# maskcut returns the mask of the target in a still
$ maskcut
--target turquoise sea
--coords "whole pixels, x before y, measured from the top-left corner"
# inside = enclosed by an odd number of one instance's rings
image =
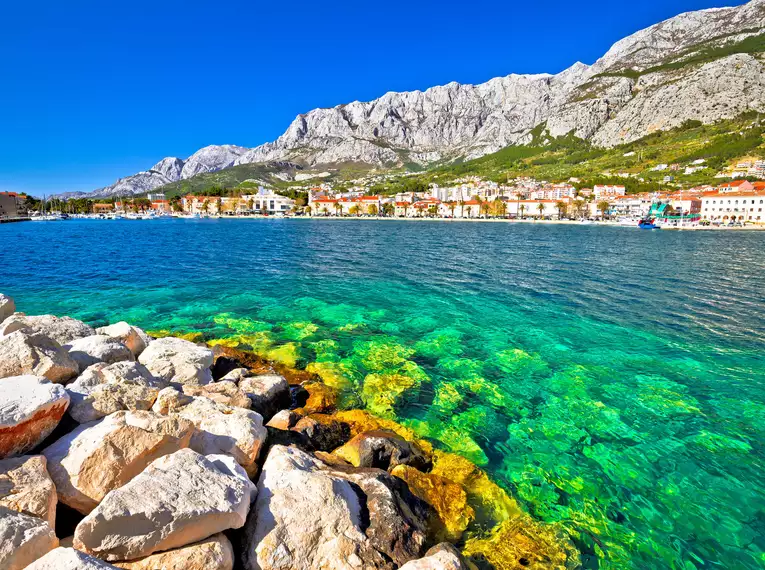
[[[0,225],[0,291],[13,296],[22,312],[68,314],[95,324],[124,320],[151,330],[201,331],[206,339],[226,338],[247,343],[261,353],[314,371],[344,392],[346,406],[361,406],[410,426],[423,436],[480,464],[538,520],[563,523],[582,553],[586,568],[764,568],[765,560],[765,232],[653,232],[611,227],[430,222],[293,220],[168,220],[164,221],[78,221]]]

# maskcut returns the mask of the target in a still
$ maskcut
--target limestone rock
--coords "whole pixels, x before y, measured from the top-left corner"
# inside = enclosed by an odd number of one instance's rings
[[[469,567],[460,553],[452,544],[446,543],[441,543],[428,550],[425,556],[418,560],[411,561],[400,567],[400,570],[469,570]]]
[[[133,361],[124,361],[111,364],[100,363],[90,366],[73,382],[66,386],[71,398],[71,405],[67,413],[79,423],[91,422],[117,411],[126,410],[149,410],[156,400],[160,390],[166,386],[165,382],[157,379],[141,364]]]
[[[65,547],[58,547],[43,556],[27,567],[27,570],[106,570],[110,569],[114,570],[116,567],[103,561],[71,548]]]
[[[172,387],[168,387],[161,390],[158,394],[155,402],[152,407],[152,411],[165,415],[178,412],[184,407],[194,401],[194,397],[186,395]]]
[[[0,379],[12,376],[31,374],[44,377],[53,382],[65,382],[77,375],[80,370],[79,366],[59,344],[42,334],[29,332],[28,330],[18,330],[7,335],[0,337]]]
[[[247,570],[303,569],[324,568],[346,569],[357,568],[393,568],[421,555],[426,537],[425,526],[426,505],[409,494],[404,483],[380,470],[342,470],[325,464],[309,454],[295,448],[276,445],[271,448],[258,483],[258,498],[244,532],[243,564]]]
[[[224,453],[230,455],[251,475],[257,473],[257,461],[267,438],[267,431],[263,425],[261,416],[255,412],[242,408],[223,405],[204,398],[195,398],[193,402],[181,409],[177,415],[194,423],[196,430],[191,438],[190,447],[194,450],[205,455]]]
[[[290,391],[289,386],[285,378],[279,375],[262,375],[243,379],[239,383],[239,387],[246,393],[252,403],[252,409],[262,415],[264,419],[270,419],[277,411],[290,407]]]
[[[25,456],[0,460],[0,506],[45,520],[51,528],[55,528],[55,522],[57,498],[56,489],[46,469],[46,457],[39,456]]]
[[[108,494],[96,509],[81,521],[75,532],[74,547],[108,561],[129,560],[148,556],[156,552],[182,547],[228,529],[243,527],[246,520],[255,488],[242,468],[227,456],[203,456],[189,449],[184,449],[155,461],[133,480]]]
[[[474,509],[469,505],[466,491],[462,486],[442,476],[430,473],[424,473],[410,466],[401,464],[392,469],[391,474],[404,480],[412,493],[432,506],[438,515],[439,523],[438,533],[442,539],[452,542],[457,542],[475,517]]]
[[[181,179],[186,179],[200,173],[208,172],[222,169],[233,165],[238,158],[249,150],[245,148],[232,145],[210,145],[199,150],[187,159],[184,164],[181,175]]]
[[[58,540],[52,528],[44,520],[14,511],[0,505],[0,567],[4,570],[21,570],[27,567],[33,562],[58,546]]]
[[[145,365],[155,376],[168,382],[180,384],[204,385],[213,381],[210,369],[213,363],[213,355],[212,351],[185,340],[171,337],[167,337],[152,341],[139,357],[139,362]]]
[[[1,323],[15,312],[15,305],[14,300],[10,297],[0,293],[0,323]]]
[[[266,425],[275,429],[284,430],[288,430],[295,426],[300,420],[302,416],[290,410],[285,409],[280,411],[271,418]]]
[[[127,570],[232,570],[234,566],[234,552],[231,544],[224,534],[216,534],[204,540],[176,549],[151,555],[147,557],[128,562],[115,562],[114,566]]]
[[[216,402],[227,405],[250,409],[251,405],[251,399],[232,381],[222,380],[202,386],[186,385],[182,386],[185,395],[198,397],[204,397]]]
[[[335,454],[357,467],[373,467],[388,470],[400,465],[409,465],[417,469],[427,471],[432,467],[432,463],[416,445],[407,441],[393,432],[386,430],[375,430],[359,434],[340,448],[335,450]]]
[[[390,568],[388,561],[372,547],[363,531],[364,525],[362,506],[354,488],[348,481],[326,472],[323,464],[306,453],[293,448],[273,446],[266,460],[258,484],[258,496],[244,533],[243,565],[246,570],[311,570],[317,568],[349,569],[356,568],[375,569]]]
[[[64,388],[41,377],[27,375],[8,378],[0,380],[0,458],[24,454],[42,442],[56,427],[66,411],[69,404],[69,397]]]
[[[83,425],[46,448],[43,452],[48,461],[48,470],[57,488],[59,501],[84,514],[90,513],[109,492],[126,484],[144,470],[152,461],[188,446],[194,429],[192,422],[172,416],[167,417],[148,412],[117,412],[97,422]]]
[[[84,370],[91,365],[99,363],[105,363],[109,364],[122,361],[134,361],[135,359],[132,352],[123,344],[119,341],[108,336],[102,335],[93,335],[75,340],[63,346],[69,353],[73,360],[78,363],[80,370]]]
[[[29,316],[22,313],[16,313],[4,321],[0,330],[4,336],[18,330],[27,329],[31,332],[43,334],[62,346],[79,338],[95,335],[95,330],[84,322],[68,317],[58,317],[51,315]]]
[[[132,352],[135,357],[138,357],[148,345],[151,340],[145,332],[137,327],[132,326],[122,321],[105,327],[101,327],[96,329],[97,334],[108,336],[121,342]]]
[[[226,374],[218,380],[220,381],[232,381],[238,383],[249,375],[250,371],[246,368],[236,368],[226,373]]]

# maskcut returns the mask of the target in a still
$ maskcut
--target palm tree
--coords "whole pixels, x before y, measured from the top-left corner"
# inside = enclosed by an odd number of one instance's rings
[[[407,212],[410,205],[410,203],[405,201],[403,204],[404,213],[404,217],[407,217]]]
[[[602,215],[602,219],[606,220],[607,213],[610,208],[610,204],[607,200],[602,200],[597,203],[597,209],[601,211]]]
[[[377,216],[378,214],[378,206],[375,204],[370,204],[367,209],[370,216]]]
[[[460,207],[461,217],[463,218],[465,217],[465,213],[464,208],[466,204],[464,200],[460,199],[458,203]]]
[[[556,201],[556,207],[558,211],[558,220],[562,219],[563,215],[566,211],[567,209],[567,205],[566,203],[562,201],[558,201],[557,203]]]
[[[335,215],[338,216],[342,213],[342,206],[339,202],[335,202],[334,207],[335,211]]]
[[[349,210],[349,214],[353,216],[359,216],[361,211],[360,207],[358,205],[354,204]]]
[[[544,212],[545,208],[544,204],[541,202],[540,202],[537,207],[539,214],[541,220],[543,217]]]
[[[382,207],[383,212],[385,216],[389,216],[393,214],[395,210],[395,208],[393,204],[389,202],[386,202]]]
[[[437,215],[438,207],[436,204],[429,206],[428,211],[430,217],[434,217]]]
[[[451,217],[454,218],[454,212],[456,207],[456,203],[454,202],[450,202],[449,204],[450,214],[451,212]]]
[[[322,210],[322,214],[323,212],[324,216],[327,216],[329,214],[328,210],[326,206],[324,206]]]
[[[519,206],[520,218],[522,219],[524,218],[524,214],[526,207],[523,203]]]
[[[497,196],[492,204],[493,214],[496,217],[502,217],[506,214],[507,210],[506,204],[501,200],[499,196]]]

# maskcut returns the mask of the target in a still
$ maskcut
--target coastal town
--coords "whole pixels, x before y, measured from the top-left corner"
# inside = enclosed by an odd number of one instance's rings
[[[371,218],[476,220],[591,221],[635,225],[638,221],[650,219],[660,227],[765,227],[765,181],[735,180],[683,190],[673,190],[629,194],[624,185],[595,185],[591,188],[579,187],[576,178],[563,183],[551,183],[523,177],[503,184],[476,177],[467,177],[447,186],[432,184],[427,190],[396,193],[392,195],[371,194],[369,184],[359,183],[348,188],[336,189],[330,183],[298,188],[294,199],[262,186],[237,195],[219,196],[189,194],[168,199],[163,193],[149,193],[145,198],[131,199],[124,198],[91,204],[92,211],[79,216],[95,218],[213,217],[258,217]],[[26,195],[4,191],[0,195],[0,220],[33,220],[66,218],[63,212],[41,214],[28,208]]]

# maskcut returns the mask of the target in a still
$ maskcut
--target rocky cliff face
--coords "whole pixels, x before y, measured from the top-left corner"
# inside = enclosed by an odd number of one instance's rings
[[[555,137],[571,132],[607,147],[639,138],[655,130],[674,127],[691,118],[709,121],[732,117],[748,109],[765,110],[762,84],[765,71],[762,54],[710,55],[709,60],[681,66],[677,63],[762,33],[765,26],[765,0],[755,0],[742,6],[685,13],[646,29],[618,42],[592,67],[579,63],[556,75],[510,75],[473,86],[454,83],[420,92],[390,93],[368,103],[355,102],[330,109],[318,109],[299,116],[277,141],[258,147],[239,158],[239,163],[278,159],[301,160],[310,164],[356,161],[378,164],[424,163],[460,156],[470,158],[493,152],[508,145],[528,142],[532,129],[544,122]],[[653,69],[669,63],[674,64],[668,69]]]
[[[299,115],[279,139],[252,149],[229,145],[204,147],[185,161],[168,157],[149,170],[120,180],[115,185],[95,191],[94,195],[139,194],[170,182],[238,164],[279,161],[292,161],[306,165],[358,162],[382,166],[429,163],[461,157],[474,158],[511,145],[530,142],[532,129],[544,123],[553,137],[572,132],[601,146],[612,146],[639,138],[656,130],[671,128],[691,118],[708,122],[735,116],[747,110],[765,111],[765,57],[756,46],[729,50],[747,38],[760,37],[765,30],[765,0],[754,0],[742,6],[689,12],[642,30],[616,43],[604,56],[591,66],[579,63],[556,75],[508,75],[477,85],[448,84],[423,91],[388,93],[370,102],[355,102]]]

